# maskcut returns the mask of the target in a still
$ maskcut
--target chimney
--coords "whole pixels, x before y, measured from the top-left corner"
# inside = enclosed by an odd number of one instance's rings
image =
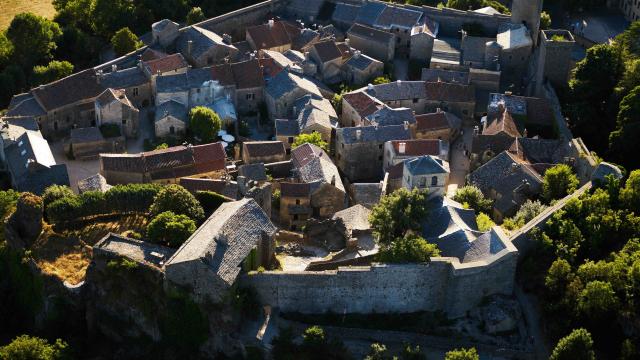
[[[232,44],[232,37],[228,34],[224,33],[222,37],[223,37],[223,42],[229,45]]]
[[[344,41],[347,46],[351,45],[350,44],[350,39],[348,38],[346,39],[344,40],[346,41]]]
[[[360,50],[356,50],[354,53],[354,56],[352,56],[356,59],[358,59],[360,57],[361,53],[361,51]]]
[[[400,142],[399,145],[398,150],[399,154],[400,154],[404,155],[406,151],[406,142]]]
[[[112,72],[117,72],[118,68],[117,64],[113,64],[112,67]]]
[[[357,129],[356,132],[356,139],[359,141],[361,138],[362,133],[361,129]]]
[[[271,20],[268,20],[268,26],[270,29],[273,28],[274,24],[274,20],[273,19],[269,19]]]
[[[370,83],[367,85],[367,89],[370,91],[373,91],[374,90],[374,86]]]
[[[396,80],[396,83],[399,87],[401,85],[402,81],[400,80]]]
[[[438,107],[436,110],[436,113],[441,113],[442,112],[441,108]]]
[[[187,43],[187,55],[190,56],[192,52],[193,42],[192,40],[188,40]]]

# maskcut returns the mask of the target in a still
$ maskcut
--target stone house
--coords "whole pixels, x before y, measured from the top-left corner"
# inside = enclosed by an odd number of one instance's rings
[[[304,96],[310,94],[318,98],[323,97],[317,85],[307,79],[287,71],[282,71],[274,78],[269,81],[265,89],[265,100],[271,119],[281,118],[290,118],[292,114],[295,101]]]
[[[291,49],[294,41],[301,33],[301,29],[293,24],[286,21],[273,20],[269,20],[266,24],[248,27],[246,30],[246,40],[250,45],[253,50],[259,50],[264,49],[282,53]]]
[[[226,90],[230,90],[233,102],[237,108],[241,113],[254,112],[258,110],[258,105],[264,101],[264,88],[265,84],[259,60],[252,59],[247,61],[213,66],[211,69],[213,80],[217,80]]]
[[[33,131],[27,130],[12,143],[4,151],[8,171],[11,177],[12,187],[18,191],[23,192],[29,192],[39,195],[43,193],[46,188],[52,185],[70,185],[66,164],[57,164],[52,153],[47,141],[42,136],[39,131]]]
[[[226,154],[220,142],[195,146],[189,145],[177,146],[166,149],[152,151],[135,154],[100,154],[100,174],[111,184],[144,183],[178,183],[183,178],[207,178],[218,179],[226,174]]]
[[[190,69],[184,73],[172,75],[158,76],[156,79],[156,93],[155,102],[156,106],[171,100],[175,100],[183,104],[190,109],[196,106],[204,106],[212,103],[217,99],[226,97],[229,91],[217,81],[213,79],[211,68],[205,68],[203,69]]]
[[[353,51],[353,56],[343,64],[344,79],[350,84],[357,86],[366,84],[376,78],[383,76],[384,70],[384,63],[364,54],[359,50]]]
[[[383,171],[384,143],[393,140],[408,140],[411,138],[409,126],[401,125],[396,125],[392,126],[377,127],[373,126],[340,128],[336,129],[335,142],[335,154],[336,164],[351,182],[360,182],[370,180],[378,181],[382,179]]]
[[[343,127],[348,127],[363,126],[363,119],[384,107],[384,104],[377,99],[369,95],[365,92],[359,91],[348,93],[343,95],[342,100],[342,113],[340,125]]]
[[[277,230],[268,217],[253,199],[244,199],[222,204],[175,253],[166,263],[164,267],[167,281],[191,289],[191,294],[200,302],[211,301],[215,303],[220,302],[235,282],[241,272],[256,270],[260,267],[270,268],[274,260],[275,234]]]
[[[438,196],[441,197],[445,196],[450,172],[448,163],[436,157],[429,155],[425,155],[404,161],[403,177],[402,182],[402,186],[408,189],[412,189],[417,188],[423,190],[428,189],[430,198]]]
[[[310,47],[309,52],[310,57],[315,61],[318,66],[318,73],[319,77],[323,82],[332,84],[341,82],[341,68],[343,64],[343,60],[342,53],[336,44],[333,40],[325,40],[314,44]]]
[[[449,156],[449,144],[444,141],[436,139],[415,139],[413,140],[397,140],[387,141],[384,145],[384,171],[388,171],[393,166],[402,163],[406,160],[417,157],[424,156],[432,156],[448,162]]]
[[[155,136],[159,138],[168,137],[181,137],[186,133],[188,120],[188,112],[186,106],[179,102],[174,100],[170,100],[161,104],[156,108],[154,122],[154,126]]]
[[[521,81],[520,77],[524,75],[527,69],[534,45],[534,41],[527,27],[523,24],[514,24],[506,23],[499,29],[496,42],[501,46],[500,59],[500,69],[507,78],[513,82],[518,83]],[[538,33],[534,34],[537,40]]]
[[[200,68],[220,63],[227,59],[235,58],[239,50],[231,43],[230,39],[226,39],[215,33],[195,25],[191,25],[182,31],[176,40],[176,49],[195,67]]]
[[[349,45],[354,48],[361,51],[365,54],[374,58],[382,62],[392,61],[395,55],[395,48],[396,38],[394,34],[356,23],[347,31],[347,37],[349,41]]]
[[[152,29],[153,43],[159,45],[163,48],[168,48],[172,46],[177,38],[179,34],[179,24],[167,19],[164,19],[159,21],[152,24]]]
[[[96,126],[99,127],[103,125],[110,124],[117,125],[120,129],[120,133],[128,138],[134,138],[138,136],[139,120],[139,110],[129,101],[124,90],[116,90],[109,88],[102,93],[95,101]]]
[[[118,152],[122,152],[126,149],[126,145],[124,137],[118,137],[106,139],[97,127],[90,127],[88,128],[81,128],[71,129],[69,140],[64,142],[65,153],[70,155],[79,160],[87,160],[97,158],[100,153]]]
[[[106,88],[120,89],[124,90],[125,94],[132,104],[138,108],[147,107],[152,103],[153,94],[150,80],[147,77],[142,69],[142,62],[138,62],[138,66],[130,68],[119,70],[116,65],[112,65],[111,72],[106,73],[101,70],[98,70],[97,80],[100,85]]]
[[[167,55],[157,59],[154,59],[142,62],[142,68],[145,74],[151,82],[152,89],[154,94],[156,93],[156,83],[155,81],[157,76],[169,75],[185,73],[190,67],[180,52],[175,54]]]
[[[428,20],[424,25],[418,25],[413,27],[410,32],[409,54],[410,59],[419,61],[424,64],[428,63],[432,57],[435,38],[438,36],[439,24]]]
[[[311,184],[305,183],[299,183],[281,182],[280,187],[281,195],[279,217],[281,225],[284,229],[295,231],[301,230],[305,225],[308,219],[312,217],[313,212],[311,206]]]
[[[416,139],[437,139],[451,142],[456,139],[459,134],[462,127],[462,123],[461,119],[449,112],[439,111],[434,113],[418,115],[416,117],[416,125],[413,137]]]
[[[245,164],[264,163],[271,163],[283,161],[286,159],[286,150],[283,142],[279,141],[251,141],[242,143],[242,159]]]

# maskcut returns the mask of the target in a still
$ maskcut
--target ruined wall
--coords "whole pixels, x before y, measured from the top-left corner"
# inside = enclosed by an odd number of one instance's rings
[[[424,311],[444,311],[452,318],[463,316],[468,311],[480,303],[484,296],[495,294],[512,294],[517,253],[510,243],[508,249],[494,256],[489,263],[481,262],[462,264],[456,259],[448,258],[434,258],[430,264],[397,265],[374,265],[370,267],[355,267],[317,272],[275,272],[253,273],[241,277],[241,285],[255,288],[261,302],[279,308],[282,312],[324,313],[330,311],[338,313],[402,313]]]

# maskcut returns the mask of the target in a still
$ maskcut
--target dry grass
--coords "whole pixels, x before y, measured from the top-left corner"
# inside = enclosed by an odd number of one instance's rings
[[[31,12],[37,15],[43,16],[47,18],[52,19],[55,14],[55,10],[51,0],[0,0],[0,30],[3,30],[7,28],[15,15],[24,12]]]
[[[128,215],[117,219],[102,220],[97,219],[89,224],[72,229],[55,229],[47,224],[42,234],[32,248],[32,254],[38,265],[44,273],[55,276],[71,284],[77,284],[84,280],[87,268],[91,260],[92,246],[110,232],[121,234],[126,231],[131,230],[142,233],[147,221],[146,217],[138,215]]]

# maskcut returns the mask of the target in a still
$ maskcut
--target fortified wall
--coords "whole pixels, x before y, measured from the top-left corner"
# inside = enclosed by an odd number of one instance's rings
[[[445,311],[450,318],[460,317],[480,303],[485,296],[496,294],[510,295],[513,290],[518,253],[515,247],[507,241],[505,249],[485,260],[461,264],[457,258],[433,258],[429,264],[386,265],[376,265],[364,267],[341,267],[336,270],[313,272],[289,272],[273,271],[246,274],[240,280],[240,285],[254,288],[261,303],[277,307],[283,312],[294,312],[317,314],[328,312],[343,313],[405,313],[423,311]]]

